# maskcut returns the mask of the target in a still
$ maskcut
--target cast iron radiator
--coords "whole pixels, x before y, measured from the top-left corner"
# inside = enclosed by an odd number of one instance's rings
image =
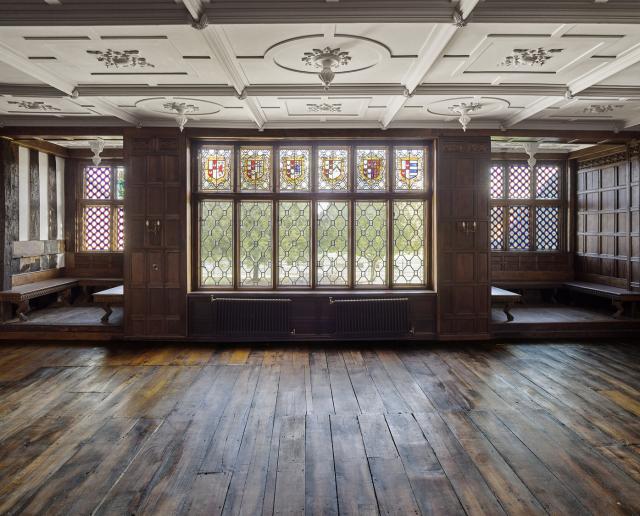
[[[410,334],[408,304],[408,298],[379,298],[339,299],[329,298],[330,303],[335,307],[336,329],[336,334],[346,336],[365,335],[369,336],[384,335],[403,335]]]
[[[225,298],[216,298],[212,295],[211,300],[214,305],[214,313],[216,333],[227,335],[255,335],[259,334],[270,335],[282,335],[290,333],[289,324],[289,310],[291,299]]]

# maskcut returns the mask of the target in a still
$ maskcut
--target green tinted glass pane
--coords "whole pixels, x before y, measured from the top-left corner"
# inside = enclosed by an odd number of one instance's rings
[[[349,202],[340,202],[324,201],[317,204],[317,284],[322,285],[348,285],[349,243]]]
[[[216,286],[227,287],[233,285],[233,205],[232,201],[203,201],[201,205],[200,220],[200,256],[201,282],[202,286]]]
[[[393,275],[395,284],[424,284],[424,255],[424,206],[422,201],[395,201],[393,206],[394,262],[394,270]]]
[[[116,167],[116,199],[120,200],[124,199],[125,193],[125,171],[124,167]]]
[[[298,202],[279,202],[278,236],[278,281],[281,286],[310,286],[311,232],[311,208],[309,200]]]
[[[387,202],[373,202],[355,202],[355,220],[356,224],[355,247],[356,260],[355,269],[355,283],[359,285],[386,285],[387,239]]]
[[[272,283],[272,215],[271,202],[265,201],[245,201],[240,203],[240,261],[239,278],[241,286],[262,287],[270,287]]]

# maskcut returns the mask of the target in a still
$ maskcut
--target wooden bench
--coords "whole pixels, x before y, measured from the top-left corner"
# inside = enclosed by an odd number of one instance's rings
[[[514,320],[514,316],[510,313],[511,305],[515,303],[520,303],[522,299],[522,295],[506,290],[502,289],[498,287],[492,286],[491,289],[491,297],[492,303],[504,303],[503,311],[507,317],[507,321],[510,322]]]
[[[624,302],[630,302],[632,303],[640,301],[640,292],[629,291],[624,289],[607,285],[587,282],[575,281],[563,282],[564,287],[570,290],[610,299],[616,311],[612,317],[617,318],[622,316],[624,312]]]
[[[28,320],[27,314],[30,310],[29,300],[55,293],[59,293],[58,302],[68,303],[71,288],[78,285],[78,279],[74,278],[70,278],[60,277],[36,282],[15,287],[10,290],[0,292],[0,301],[9,302],[17,306],[17,315],[23,322]]]
[[[112,313],[112,306],[117,305],[122,305],[124,300],[123,285],[119,285],[109,289],[94,293],[93,296],[94,302],[102,304],[105,314],[101,317],[101,322],[105,324],[109,323],[109,318]]]

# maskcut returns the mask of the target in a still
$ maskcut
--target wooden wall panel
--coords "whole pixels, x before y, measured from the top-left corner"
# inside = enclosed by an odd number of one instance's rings
[[[489,137],[472,138],[443,138],[437,141],[437,172],[435,194],[436,220],[435,224],[436,252],[436,286],[438,293],[438,331],[440,339],[489,339],[490,307],[488,218],[489,187],[488,182],[491,153]],[[473,233],[464,230],[473,227]]]
[[[139,338],[177,338],[186,336],[187,324],[186,316],[187,272],[187,207],[185,138],[175,129],[158,129],[140,130],[136,129],[125,132],[124,147],[127,166],[127,194],[125,202],[125,216],[126,242],[124,271],[125,281],[125,336]]]
[[[491,282],[494,284],[538,281],[561,282],[573,279],[573,255],[569,253],[521,252],[491,252]]]
[[[634,272],[640,259],[638,249],[634,249],[634,235],[638,235],[638,226],[633,224],[638,215],[638,155],[633,156],[634,151],[631,147],[628,151],[618,151],[612,154],[585,161],[578,161],[576,167],[576,200],[575,271],[578,279],[611,285],[623,288],[640,287]]]

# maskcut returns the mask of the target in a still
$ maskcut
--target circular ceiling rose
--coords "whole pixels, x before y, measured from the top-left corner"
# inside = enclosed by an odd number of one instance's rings
[[[165,104],[173,102],[178,103],[183,103],[194,106],[198,109],[188,114],[189,118],[195,118],[217,114],[225,107],[215,102],[192,98],[175,96],[176,97],[154,97],[142,99],[136,102],[135,106],[141,109],[151,112],[173,117],[175,117],[176,112],[165,108]]]
[[[457,116],[452,112],[451,108],[462,103],[471,104],[469,103],[480,104],[473,112],[473,117],[484,116],[508,109],[511,103],[502,98],[479,96],[467,96],[461,97],[445,99],[429,104],[426,108],[429,113],[435,115],[449,118]]]
[[[272,46],[264,53],[264,58],[272,61],[279,67],[292,72],[317,75],[318,68],[306,64],[303,60],[305,53],[311,52],[315,49],[323,49],[328,47],[332,49],[338,49],[342,52],[346,52],[350,58],[349,62],[341,65],[335,70],[336,74],[352,73],[368,69],[373,67],[383,60],[391,57],[390,49],[380,42],[369,38],[343,34],[337,34],[333,37],[327,38],[321,34],[317,34],[287,39]]]

